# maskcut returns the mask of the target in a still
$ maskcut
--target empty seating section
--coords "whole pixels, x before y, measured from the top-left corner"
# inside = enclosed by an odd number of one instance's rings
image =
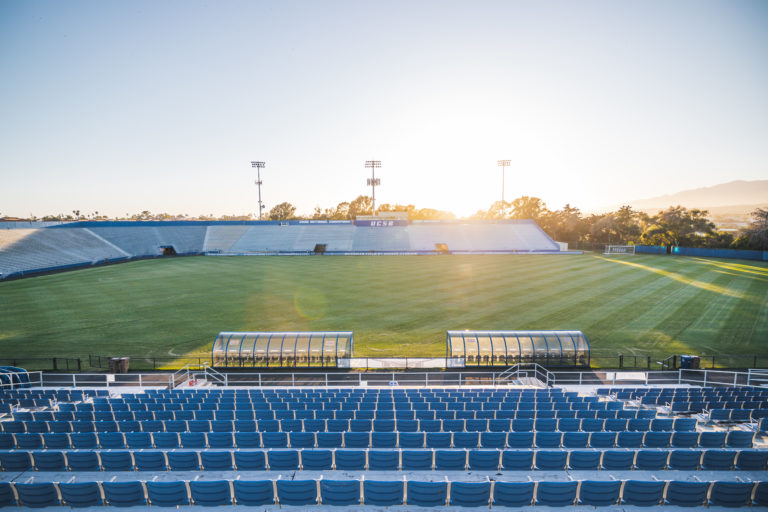
[[[101,262],[162,255],[164,247],[172,246],[177,254],[229,253],[240,254],[272,252],[282,253],[311,252],[317,244],[324,244],[327,252],[358,253],[385,252],[436,252],[436,244],[445,244],[452,252],[559,252],[559,247],[532,220],[497,222],[417,222],[404,226],[379,227],[357,226],[350,222],[327,224],[301,224],[295,221],[287,223],[237,224],[195,221],[145,222],[80,222],[29,229],[0,229],[0,279],[22,273],[86,265]]]
[[[729,403],[729,410],[764,410],[768,396],[760,389],[599,389],[595,395],[559,389],[445,388],[402,389],[336,388],[227,389],[149,390],[139,393],[110,394],[104,390],[57,389],[53,390],[23,389],[0,391],[0,401],[9,411],[0,415],[0,474],[24,475],[10,483],[0,481],[0,506],[91,506],[270,505],[389,505],[490,507],[635,505],[642,506],[768,506],[768,453],[754,415],[740,424],[713,422],[709,408],[700,413],[672,414],[668,404],[679,402]]]

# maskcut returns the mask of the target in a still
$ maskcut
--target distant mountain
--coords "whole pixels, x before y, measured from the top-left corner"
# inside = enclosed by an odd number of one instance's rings
[[[631,201],[627,203],[634,208],[643,211],[664,209],[670,206],[680,205],[689,208],[707,209],[724,213],[732,211],[736,213],[745,213],[745,207],[752,209],[759,206],[768,205],[768,180],[747,181],[739,180],[713,186],[682,191],[674,194],[645,199]]]

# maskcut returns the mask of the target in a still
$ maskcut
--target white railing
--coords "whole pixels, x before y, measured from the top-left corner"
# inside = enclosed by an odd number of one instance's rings
[[[42,371],[26,371],[24,372],[4,372],[0,375],[7,378],[0,379],[0,390],[16,389],[30,387],[38,387],[42,386]]]
[[[741,372],[716,370],[638,371],[550,371],[538,365],[514,366],[503,372],[436,372],[422,371],[352,372],[251,372],[223,373],[206,366],[190,366],[176,372],[154,373],[98,374],[78,373],[72,374],[29,372],[31,386],[62,387],[101,387],[114,388],[130,386],[139,387],[179,387],[190,380],[204,378],[210,385],[269,387],[304,386],[365,386],[374,387],[407,386],[457,387],[476,386],[505,386],[525,378],[537,379],[542,385],[551,386],[578,385],[646,386],[661,385],[732,386],[768,386],[768,370],[752,370]]]
[[[521,378],[532,378],[538,380],[544,387],[549,387],[554,380],[554,374],[542,366],[536,363],[521,363],[513,366],[498,375],[497,380],[497,384],[509,384],[514,380],[521,381]]]

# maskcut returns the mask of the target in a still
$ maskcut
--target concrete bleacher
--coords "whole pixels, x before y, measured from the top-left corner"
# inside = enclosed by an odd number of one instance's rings
[[[318,244],[324,244],[329,254],[384,254],[405,253],[434,254],[438,252],[437,244],[444,244],[451,253],[558,253],[561,249],[532,221],[486,222],[415,222],[411,224],[382,227],[359,226],[351,223],[309,223],[296,221],[255,223],[149,221],[145,222],[84,222],[60,223],[38,229],[27,229],[4,226],[0,230],[0,278],[21,274],[94,264],[99,262],[162,256],[164,247],[172,246],[177,254],[310,254]]]
[[[84,229],[37,229],[35,230],[0,230],[0,276],[11,275],[34,269],[44,269],[89,264],[125,258],[127,254]]]
[[[541,390],[514,388],[398,388],[235,388],[176,390],[154,389],[124,393],[71,389],[25,389],[0,392],[0,506],[18,503],[27,506],[140,506],[225,505],[326,506],[489,507],[656,506],[768,506],[768,448],[751,418],[725,427],[709,423],[706,415],[677,415],[668,410],[671,402],[642,404],[645,395],[697,398],[708,395],[708,408],[728,404],[734,409],[768,410],[768,395],[760,388],[680,388],[664,390],[598,388],[595,392],[578,392],[555,388]]]

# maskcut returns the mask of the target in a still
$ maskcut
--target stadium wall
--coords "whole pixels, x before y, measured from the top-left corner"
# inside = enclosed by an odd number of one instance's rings
[[[675,246],[671,248],[671,254],[676,255],[710,258],[737,259],[741,259],[759,261],[768,261],[768,251],[745,250],[727,249],[700,248],[682,247]],[[635,247],[637,253],[654,254],[667,254],[667,246],[657,246],[639,245]]]

